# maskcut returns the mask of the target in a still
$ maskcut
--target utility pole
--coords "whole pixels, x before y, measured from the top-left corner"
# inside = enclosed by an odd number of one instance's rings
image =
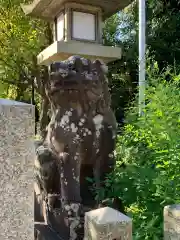
[[[146,6],[145,1],[147,0],[139,0],[139,113],[140,117],[143,113],[143,110],[145,106],[145,96],[146,78],[145,80],[146,72],[146,61],[145,57],[146,47]]]

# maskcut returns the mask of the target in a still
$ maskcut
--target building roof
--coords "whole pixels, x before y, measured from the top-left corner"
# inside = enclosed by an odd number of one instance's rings
[[[25,14],[34,17],[43,19],[49,21],[53,21],[61,7],[62,7],[64,3],[72,2],[77,3],[90,5],[94,6],[99,7],[102,9],[103,13],[103,20],[104,20],[119,11],[123,9],[127,6],[133,1],[131,0],[90,0],[92,1],[86,0],[58,0],[34,0],[31,4],[27,5],[23,4],[21,6]]]

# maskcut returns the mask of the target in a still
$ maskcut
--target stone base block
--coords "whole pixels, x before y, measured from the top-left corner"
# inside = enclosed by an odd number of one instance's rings
[[[0,227],[0,239],[5,240],[9,239],[14,240],[33,240],[33,230],[34,226],[33,217],[33,186],[34,178],[33,174],[34,170],[34,163],[33,161],[35,157],[34,144],[33,142],[35,125],[34,120],[34,107],[31,105],[5,99],[0,99]]]
[[[85,235],[84,240],[132,240],[132,221],[130,218],[114,209],[107,207],[95,210],[86,213],[85,216]]]
[[[180,204],[176,205],[174,205],[166,206],[164,209],[164,240],[180,240]]]
[[[103,46],[99,44],[86,43],[82,42],[74,41],[70,41],[66,42],[62,41],[56,41],[48,47],[41,52],[37,57],[38,63],[42,65],[49,65],[55,62],[61,61],[65,60],[71,56],[76,55],[78,55],[89,59],[93,61],[97,59],[101,59],[105,63],[116,60],[116,59],[120,59],[122,55],[122,51],[121,48],[108,46]]]

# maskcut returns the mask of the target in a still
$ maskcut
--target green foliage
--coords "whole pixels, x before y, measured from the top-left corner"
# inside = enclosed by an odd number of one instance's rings
[[[114,45],[121,46],[123,55],[121,59],[108,65],[109,66],[111,83],[110,84],[112,95],[112,106],[116,114],[117,120],[119,120],[120,112],[126,108],[136,92],[136,87],[138,83],[138,34],[139,30],[138,1],[134,1],[133,3],[121,12],[108,19],[105,24],[104,37],[106,45]],[[147,25],[146,34],[147,50],[148,56],[158,62],[159,67],[161,71],[168,66],[174,67],[174,64],[180,65],[180,24],[180,1],[146,0],[146,14],[147,18],[146,27]],[[122,83],[121,79],[125,80]]]
[[[129,101],[134,97],[134,93],[137,85],[137,76],[138,78],[137,71],[138,67],[137,63],[138,55],[138,46],[137,37],[134,30],[135,26],[134,25],[134,21],[132,13],[130,10],[132,10],[132,6],[129,10],[124,10],[119,13],[114,15],[110,18],[105,21],[104,32],[103,30],[104,36],[104,45],[110,45],[117,46],[122,48],[122,58],[114,62],[112,62],[108,65],[109,69],[109,86],[111,91],[112,97],[112,107],[116,115],[118,122],[122,122],[123,114],[124,114],[124,110],[127,106]]]
[[[20,0],[13,1],[9,0],[0,0],[0,7],[1,5],[0,14],[0,80],[1,84],[0,89],[0,95],[3,95],[3,97],[20,99],[30,98],[29,89],[31,86],[37,71],[36,61],[36,57],[42,48],[43,46],[47,45],[47,41],[46,37],[44,33],[46,28],[46,24],[39,20],[30,18],[25,15],[22,10],[20,4],[24,2]],[[8,94],[8,92],[3,90],[7,88],[7,84],[14,88],[14,94]]]
[[[172,1],[168,0],[167,1],[161,0],[147,0],[146,3],[146,35],[147,49],[150,53],[150,57],[154,57],[158,63],[161,70],[166,67],[174,64],[174,60],[179,65],[180,59],[180,47],[179,49],[180,41],[180,2],[177,0]],[[123,42],[127,60],[131,60],[127,62],[131,65],[131,69],[133,66],[137,59],[138,54],[137,50],[138,42],[138,30],[139,26],[138,9],[139,1],[135,1],[124,11],[122,21],[121,28],[119,28],[121,35],[122,42]],[[132,61],[133,65],[130,63]]]
[[[180,61],[180,50],[179,46],[180,42],[180,2],[177,0],[173,1],[167,0],[169,1],[159,0],[157,1],[153,0],[149,0],[147,6],[147,13],[148,19],[147,17],[148,25],[147,32],[148,34],[147,43],[152,55],[154,55],[155,59],[159,64],[161,69],[169,65],[173,65],[175,60],[178,65]]]
[[[118,136],[117,149],[116,147],[117,157],[117,163],[115,171],[106,179],[106,187],[100,191],[101,197],[107,196],[110,198],[117,197],[122,199],[128,214],[133,218],[134,230],[133,229],[134,239],[142,240],[146,239],[151,240],[157,239],[158,240],[163,239],[163,210],[164,206],[180,202],[180,167],[179,163],[180,159],[180,93],[179,89],[180,75],[175,76],[171,76],[171,81],[165,82],[165,74],[158,75],[155,67],[153,75],[149,76],[149,80],[150,84],[147,90],[146,95],[147,104],[144,116],[140,117],[136,114],[137,109],[132,108],[127,115],[127,122],[122,136]],[[126,169],[122,168],[122,164],[126,164]]]

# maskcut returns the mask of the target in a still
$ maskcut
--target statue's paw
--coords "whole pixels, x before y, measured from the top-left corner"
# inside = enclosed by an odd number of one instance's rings
[[[82,208],[80,203],[69,203],[71,204],[66,204],[64,205],[64,209],[67,214],[68,217],[75,217],[80,216],[81,212],[81,210]]]

